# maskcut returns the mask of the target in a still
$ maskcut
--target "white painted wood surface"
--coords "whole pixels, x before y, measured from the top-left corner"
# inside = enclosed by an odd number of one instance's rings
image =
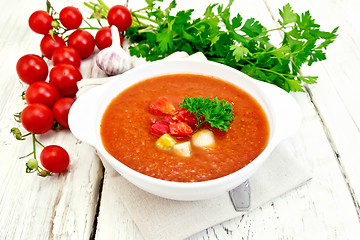
[[[279,8],[289,1],[297,12],[309,10],[318,23],[327,30],[340,26],[338,39],[329,47],[326,61],[302,69],[304,75],[319,75],[318,83],[307,87],[307,92],[293,94],[302,108],[304,120],[300,129],[293,137],[282,143],[282,147],[292,152],[294,157],[304,159],[304,164],[312,171],[313,179],[302,187],[290,192],[254,211],[243,216],[206,229],[188,238],[192,240],[203,239],[360,239],[359,207],[360,189],[360,93],[360,81],[358,71],[360,64],[360,2],[355,0],[297,0],[235,0],[232,10],[238,12],[245,18],[254,17],[269,28],[275,26]],[[58,143],[70,152],[71,162],[68,172],[49,178],[40,178],[33,174],[25,174],[25,161],[17,158],[31,151],[31,141],[17,142],[10,133],[11,126],[20,126],[14,122],[12,114],[20,111],[24,106],[19,94],[27,87],[19,82],[15,70],[16,61],[23,55],[30,53],[40,54],[39,45],[42,36],[33,33],[27,26],[28,16],[37,9],[45,9],[45,1],[12,0],[3,3],[4,9],[0,18],[0,69],[1,77],[0,100],[0,239],[144,239],[116,194],[117,190],[116,173],[110,169],[104,169],[94,150],[89,146],[76,140],[68,130],[59,133],[49,132],[39,138],[45,145]],[[94,64],[94,58],[89,58],[82,63],[81,71],[86,78],[102,76]],[[195,8],[200,15],[209,1],[178,0],[178,8]],[[69,0],[65,1],[53,0],[54,7],[58,9],[67,5],[72,5],[84,9],[81,1]],[[136,0],[129,0],[129,7],[134,8],[145,5],[144,1]],[[125,1],[108,0],[109,5]]]

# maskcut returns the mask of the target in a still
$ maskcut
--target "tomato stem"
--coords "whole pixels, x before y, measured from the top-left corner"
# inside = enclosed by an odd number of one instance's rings
[[[19,157],[19,159],[22,159],[27,157],[33,154],[33,152],[30,153],[24,156]]]
[[[89,27],[90,28],[78,28],[81,29],[100,29],[95,27],[93,27],[84,17],[83,20]]]
[[[138,19],[143,19],[157,24],[157,21],[148,17],[138,14],[135,13],[135,11],[133,11],[132,14],[137,20],[140,24],[142,24],[147,25],[139,21],[141,20]]]
[[[32,135],[33,147],[33,151],[30,153],[24,156],[18,158],[21,159],[25,158],[31,155],[35,156],[34,157],[35,160],[36,158],[36,143],[43,147],[43,148],[45,147],[41,142],[36,139],[35,134],[29,133],[24,135],[21,137],[25,137],[31,135]]]
[[[17,113],[15,113],[14,116],[15,121],[19,123],[21,123],[21,118],[20,120],[21,116],[21,112]]]
[[[44,148],[46,147],[41,143],[41,142],[36,139],[35,134],[33,134],[33,140],[35,145],[35,141],[37,143]]]
[[[89,29],[93,29],[97,30],[101,28],[95,27],[82,27],[84,28],[79,28],[77,29],[85,30]]]
[[[33,146],[33,151],[34,159],[36,159],[36,141],[37,141],[35,137],[35,134],[32,134]]]

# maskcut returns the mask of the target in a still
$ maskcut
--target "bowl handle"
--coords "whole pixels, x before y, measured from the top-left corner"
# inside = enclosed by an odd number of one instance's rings
[[[99,86],[89,90],[79,97],[76,100],[71,107],[69,113],[68,118],[69,128],[72,133],[76,138],[93,146],[97,146],[98,138],[96,133],[98,130],[96,123],[98,118],[98,105],[101,101],[102,86]]]
[[[287,92],[279,87],[265,82],[257,81],[257,85],[258,83],[263,88],[265,93],[269,99],[273,109],[276,110],[275,116],[276,130],[275,132],[276,136],[274,136],[279,142],[290,136],[296,132],[299,128],[301,124],[302,120],[302,113],[300,108],[297,102],[292,95]]]

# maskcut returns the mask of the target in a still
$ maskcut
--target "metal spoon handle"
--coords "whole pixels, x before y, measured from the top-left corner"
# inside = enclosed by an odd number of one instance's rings
[[[251,201],[251,192],[250,185],[248,180],[245,181],[245,182],[233,189],[229,191],[229,194],[232,201],[234,207],[236,211],[246,211],[250,209]]]

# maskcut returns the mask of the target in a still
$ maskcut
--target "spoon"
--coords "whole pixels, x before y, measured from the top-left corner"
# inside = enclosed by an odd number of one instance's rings
[[[236,211],[246,211],[250,209],[251,201],[251,192],[250,185],[248,180],[245,181],[245,182],[233,189],[229,191],[229,194],[234,207]]]

